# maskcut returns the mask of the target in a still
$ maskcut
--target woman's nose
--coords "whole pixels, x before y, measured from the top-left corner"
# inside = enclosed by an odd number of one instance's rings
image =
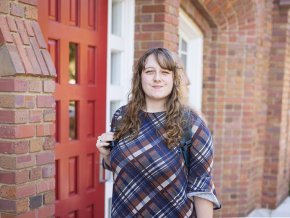
[[[157,71],[154,76],[154,81],[161,81],[161,73]]]

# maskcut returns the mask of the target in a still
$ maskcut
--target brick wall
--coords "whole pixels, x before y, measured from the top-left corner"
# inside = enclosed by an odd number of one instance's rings
[[[223,208],[215,213],[216,217],[245,216],[254,209],[263,206],[274,208],[287,196],[289,188],[289,157],[290,149],[288,144],[289,132],[289,62],[289,27],[286,2],[282,8],[279,1],[226,1],[198,1],[180,0],[179,3],[172,1],[176,10],[183,9],[201,29],[204,35],[203,90],[203,111],[214,136],[215,148],[215,160],[214,179]],[[156,31],[168,31],[161,26],[153,19],[157,12],[153,10],[144,12],[150,3],[161,8],[165,6],[169,1],[136,1],[136,9],[135,58],[139,57],[144,50],[156,46],[165,46],[167,38],[155,39],[151,35]],[[143,27],[149,23],[157,28],[149,32]],[[168,20],[163,21],[169,23],[178,23],[178,17],[171,17],[176,21]],[[171,32],[172,38],[178,38],[178,27],[175,32]],[[177,51],[176,46],[167,48]]]
[[[270,57],[271,42],[272,20],[271,12],[273,5],[271,1],[265,1],[260,4],[256,4],[257,16],[255,23],[256,27],[255,31],[257,36],[256,45],[257,43],[257,52],[255,64],[256,68],[259,73],[254,82],[256,84],[255,101],[256,112],[255,115],[256,128],[257,132],[256,137],[256,144],[252,146],[253,148],[253,155],[254,159],[251,166],[252,172],[251,176],[252,178],[252,188],[251,186],[252,197],[250,200],[250,210],[263,206],[261,201],[262,197],[262,189],[264,181],[264,177],[263,168],[265,157],[265,147],[268,143],[266,130],[267,122],[267,96],[268,76]]]
[[[289,142],[288,138],[289,132],[289,92],[290,74],[287,62],[289,62],[289,55],[287,55],[289,48],[288,42],[290,41],[288,16],[290,4],[282,6],[279,1],[274,1],[272,12],[272,17],[271,48],[269,68],[268,98],[267,101],[268,108],[267,125],[267,142],[265,145],[265,156],[264,173],[263,194],[262,205],[274,208],[288,195],[289,185],[289,170],[287,151],[289,148]]]
[[[0,5],[0,122],[0,217],[49,217],[54,215],[54,189],[55,185],[54,176],[55,172],[54,159],[54,125],[55,115],[54,106],[55,102],[52,94],[55,88],[54,78],[55,76],[55,70],[50,57],[46,49],[46,45],[37,22],[37,0],[23,0],[15,1],[1,0]]]
[[[177,36],[178,32],[179,0],[164,1],[148,0],[145,1],[141,0],[136,0],[135,5],[135,54],[134,56],[137,60],[148,48],[155,47],[166,47],[174,51],[178,51],[178,38]]]

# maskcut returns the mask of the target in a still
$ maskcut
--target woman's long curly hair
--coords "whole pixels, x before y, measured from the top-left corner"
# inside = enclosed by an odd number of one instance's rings
[[[119,125],[114,135],[117,140],[126,135],[130,133],[132,138],[137,137],[140,129],[140,121],[138,117],[138,111],[146,109],[145,94],[142,87],[141,79],[141,75],[145,67],[147,58],[151,55],[153,55],[161,68],[166,69],[173,72],[173,88],[165,103],[166,113],[166,121],[165,128],[166,132],[164,136],[168,147],[171,149],[178,145],[182,137],[183,131],[183,125],[185,121],[183,118],[183,112],[182,112],[184,108],[182,104],[181,71],[180,67],[174,59],[171,52],[164,48],[153,48],[146,51],[140,58],[137,63],[135,67],[133,76],[132,81],[132,86],[131,91],[129,97],[129,101],[126,107],[125,112]]]

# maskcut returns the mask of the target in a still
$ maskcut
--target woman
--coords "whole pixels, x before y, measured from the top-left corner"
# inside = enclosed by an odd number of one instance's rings
[[[114,180],[111,217],[195,217],[213,217],[213,208],[221,208],[215,193],[215,188],[211,178],[213,151],[212,139],[209,130],[201,118],[189,108],[182,103],[181,71],[169,50],[162,48],[148,49],[138,61],[132,80],[132,88],[129,103],[116,111],[112,119],[111,132],[104,133],[99,137],[96,145],[103,157],[103,167],[112,171]],[[189,165],[186,165],[181,149],[185,131],[185,126],[189,126],[193,136],[190,140],[191,144],[189,148]]]

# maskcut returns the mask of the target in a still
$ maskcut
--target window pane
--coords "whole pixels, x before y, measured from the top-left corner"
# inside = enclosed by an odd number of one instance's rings
[[[187,55],[185,54],[181,54],[181,59],[184,65],[185,71],[187,70]]]
[[[71,84],[75,84],[77,83],[78,67],[78,45],[75,43],[69,43],[69,83]]]
[[[75,101],[70,101],[69,104],[69,139],[72,140],[77,139],[77,113],[78,115],[77,110],[77,102]]]
[[[121,36],[122,32],[122,2],[113,2],[112,7],[112,25],[111,23],[112,29],[112,34],[116,35]]]
[[[181,49],[183,52],[187,52],[187,43],[183,38],[181,41]]]
[[[110,104],[110,118],[111,120],[113,116],[116,111],[120,106],[120,101],[111,101]]]
[[[121,52],[114,52],[112,53],[111,54],[111,84],[116,85],[120,85],[121,81],[120,75],[121,71]]]

